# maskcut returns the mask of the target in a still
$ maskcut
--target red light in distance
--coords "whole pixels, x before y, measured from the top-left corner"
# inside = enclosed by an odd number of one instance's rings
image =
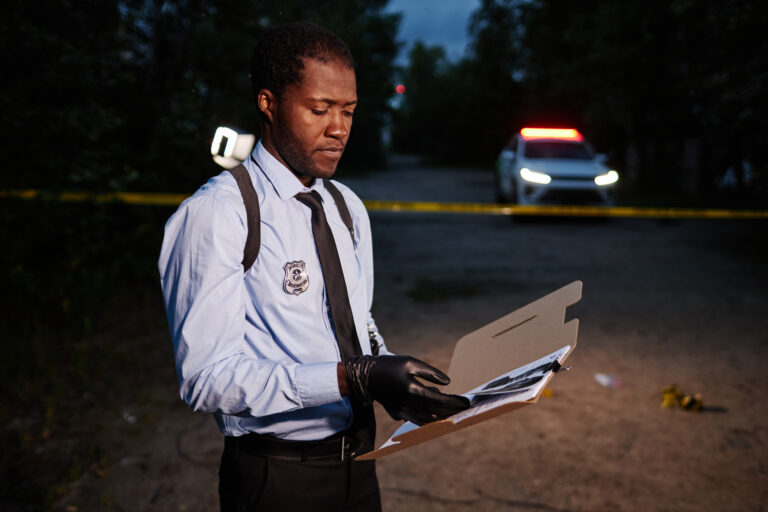
[[[521,130],[520,133],[525,140],[538,139],[556,139],[574,141],[583,141],[583,136],[575,129],[536,128],[526,127]]]
[[[404,93],[406,89],[404,85],[402,84],[398,84],[395,89],[396,93],[399,94],[404,94]]]

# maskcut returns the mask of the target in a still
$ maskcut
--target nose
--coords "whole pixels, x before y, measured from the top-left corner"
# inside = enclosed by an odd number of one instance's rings
[[[340,140],[344,140],[348,135],[350,127],[348,123],[352,122],[340,111],[334,111],[330,116],[328,124],[325,131],[326,136]]]

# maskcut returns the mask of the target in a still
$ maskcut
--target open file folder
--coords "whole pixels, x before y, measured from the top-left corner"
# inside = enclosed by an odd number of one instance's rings
[[[565,322],[565,309],[581,299],[582,281],[575,281],[461,338],[455,346],[448,373],[452,380],[445,392],[465,395],[471,399],[471,407],[446,419],[418,426],[406,421],[380,448],[356,457],[357,461],[375,459],[459,430],[536,402],[547,384],[577,345],[578,318]]]

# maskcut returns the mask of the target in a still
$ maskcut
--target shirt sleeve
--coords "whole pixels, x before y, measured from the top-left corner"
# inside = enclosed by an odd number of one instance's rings
[[[174,354],[181,398],[195,411],[257,417],[340,401],[336,371],[336,361],[308,364],[288,364],[252,357],[243,350],[246,342],[256,343],[260,340],[245,339],[245,301],[249,299],[244,283],[242,257],[247,231],[243,216],[238,215],[237,207],[245,210],[238,195],[239,204],[215,191],[196,195],[186,201],[167,222],[158,267],[174,349]],[[268,334],[260,331],[253,335],[267,338]]]

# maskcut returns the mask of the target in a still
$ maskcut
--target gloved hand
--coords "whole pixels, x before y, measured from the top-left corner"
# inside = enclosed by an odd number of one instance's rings
[[[441,393],[437,388],[424,386],[414,377],[419,377],[439,385],[447,385],[450,381],[449,377],[439,370],[417,359],[406,356],[369,356],[365,355],[351,358],[344,361],[347,377],[349,392],[352,399],[367,405],[375,400],[381,403],[393,418],[410,421],[418,425],[444,418],[469,407],[469,400],[465,397]]]

